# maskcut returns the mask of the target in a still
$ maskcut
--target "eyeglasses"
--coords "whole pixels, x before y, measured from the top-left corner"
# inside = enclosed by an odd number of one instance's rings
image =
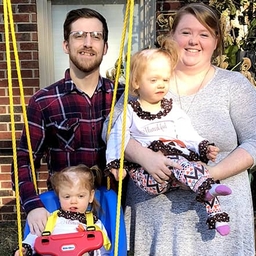
[[[93,31],[89,32],[81,31],[73,31],[69,34],[73,39],[80,40],[84,40],[87,36],[87,34],[89,34],[91,38],[92,39],[96,41],[100,41],[103,40],[103,32],[99,31]]]

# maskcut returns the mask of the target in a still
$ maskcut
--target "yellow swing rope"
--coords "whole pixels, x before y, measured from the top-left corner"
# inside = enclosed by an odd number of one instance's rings
[[[21,220],[20,199],[18,183],[18,172],[17,161],[16,142],[15,129],[14,110],[12,89],[11,64],[10,50],[9,31],[8,23],[10,22],[11,33],[13,42],[14,53],[20,91],[22,108],[29,153],[32,177],[36,191],[38,194],[36,179],[33,157],[26,111],[26,105],[24,99],[24,93],[21,75],[16,39],[11,4],[11,0],[3,0],[4,12],[4,19],[6,43],[7,64],[8,82],[10,105],[12,136],[13,157],[14,167],[15,185],[17,213],[18,234],[18,238],[20,254],[22,254],[22,239]],[[111,109],[108,130],[108,135],[110,131],[112,123],[118,83],[121,67],[127,23],[129,11],[130,11],[130,16],[127,57],[126,76],[126,84],[124,96],[124,120],[122,128],[122,143],[121,148],[120,171],[120,177],[122,177],[124,156],[124,144],[126,116],[126,110],[128,98],[129,71],[131,51],[133,19],[134,0],[128,0],[127,4],[125,17],[122,35],[121,46],[118,60],[117,73],[114,88],[115,86]],[[122,190],[122,181],[120,178],[118,189],[117,215],[116,220],[115,246],[114,255],[118,256],[118,247],[120,223],[121,198]]]
[[[109,120],[107,132],[107,140],[110,133],[112,125],[113,119],[114,110],[116,99],[117,90],[118,86],[119,79],[121,71],[121,68],[123,57],[124,46],[126,33],[127,27],[128,16],[129,14],[130,0],[128,0],[125,14],[121,39],[119,54],[117,66],[117,68],[115,80],[113,97],[109,118]],[[128,74],[130,73],[126,74],[126,77],[130,75]],[[130,35],[129,33],[129,36],[132,36],[132,34]]]
[[[18,183],[18,175],[17,158],[16,145],[15,126],[14,113],[13,94],[12,81],[11,70],[12,72],[11,63],[10,51],[9,30],[9,22],[10,24],[13,46],[16,66],[19,85],[21,98],[22,107],[27,139],[28,146],[33,180],[36,191],[37,191],[37,187],[35,175],[34,165],[31,144],[29,133],[28,122],[27,120],[26,109],[24,98],[23,86],[22,81],[18,53],[16,39],[12,12],[11,1],[9,0],[3,0],[4,14],[4,25],[5,31],[6,51],[7,65],[8,87],[10,103],[11,124],[12,136],[13,158],[13,162],[15,182],[15,192],[16,198],[17,216],[18,236],[19,252],[22,256],[22,241],[21,218],[21,214],[20,199]]]
[[[122,66],[124,48],[126,32],[127,28],[128,17],[129,13],[129,9],[131,0],[127,0],[127,5],[124,20],[122,33],[121,37],[120,48],[118,58],[116,73],[115,79],[113,96],[110,113],[109,116],[109,121],[107,131],[107,139],[108,139],[112,126],[113,121],[114,109],[116,101],[116,98],[118,86],[121,70],[121,64]],[[107,189],[110,189],[110,181],[108,177],[107,182]],[[127,75],[126,73],[126,77],[129,76],[129,71]],[[132,37],[132,34],[129,34],[129,37]]]
[[[134,0],[128,0],[127,3],[125,16],[122,34],[120,50],[117,67],[117,74],[115,78],[114,93],[111,108],[108,126],[107,135],[107,140],[112,126],[113,118],[118,82],[120,74],[122,60],[122,56],[124,47],[124,43],[127,25],[128,15],[129,17],[128,42],[127,54],[126,73],[124,97],[124,103],[123,107],[124,109],[123,113],[122,134],[121,146],[120,163],[119,178],[122,177],[123,173],[124,154],[125,136],[126,119],[127,111],[128,98],[129,88],[129,84],[130,62],[131,53],[132,39],[133,18],[134,8]],[[120,178],[118,184],[118,194],[117,207],[116,220],[115,241],[114,256],[118,255],[119,232],[120,226],[121,200],[122,192],[122,179]],[[129,15],[130,12],[130,17]]]

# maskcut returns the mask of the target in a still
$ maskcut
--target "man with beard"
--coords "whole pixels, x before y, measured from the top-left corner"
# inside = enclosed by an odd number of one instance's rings
[[[45,157],[48,166],[49,174],[47,183],[50,190],[49,178],[53,173],[61,170],[68,166],[74,166],[80,164],[84,164],[88,166],[98,165],[102,170],[105,166],[105,144],[101,138],[101,134],[103,123],[110,111],[113,94],[113,83],[109,80],[100,76],[99,68],[103,58],[108,49],[108,28],[105,18],[100,14],[94,10],[85,8],[73,10],[68,13],[64,24],[64,37],[63,48],[65,53],[69,55],[69,67],[66,71],[63,79],[47,87],[40,90],[34,95],[30,99],[27,109],[28,122],[35,169],[39,169],[42,158]],[[39,235],[44,229],[49,213],[45,208],[37,194],[32,180],[31,167],[27,140],[25,130],[23,131],[17,153],[19,188],[22,206],[28,215],[27,218],[31,233]],[[117,100],[123,92],[123,87],[119,85]],[[14,174],[12,169],[12,179],[14,184]]]

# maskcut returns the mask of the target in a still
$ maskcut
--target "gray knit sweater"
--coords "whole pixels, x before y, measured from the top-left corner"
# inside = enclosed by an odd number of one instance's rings
[[[128,248],[137,256],[224,256],[254,256],[254,235],[253,214],[250,187],[247,170],[237,175],[222,181],[232,189],[232,195],[224,197],[219,197],[222,209],[230,215],[230,223],[231,231],[228,236],[222,237],[214,230],[209,230],[205,222],[207,218],[204,206],[195,200],[195,192],[180,190],[157,196],[150,196],[134,185],[130,179],[128,186],[125,214],[128,240]],[[212,80],[195,95],[181,97],[182,106],[191,118],[192,123],[201,136],[215,143],[221,149],[216,162],[222,159],[238,146],[243,148],[256,160],[256,90],[243,75],[237,72],[224,70],[217,68]],[[169,95],[179,106],[179,97],[171,91]]]

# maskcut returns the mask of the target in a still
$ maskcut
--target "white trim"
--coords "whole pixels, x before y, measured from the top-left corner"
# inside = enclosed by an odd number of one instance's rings
[[[44,88],[54,82],[53,62],[53,55],[52,51],[53,47],[52,42],[52,35],[51,6],[51,0],[38,0],[37,3],[37,14],[38,36],[38,45],[39,49],[38,50],[39,54],[38,59],[39,57],[39,74],[40,88]]]
[[[37,0],[37,14],[38,34],[39,70],[39,74],[40,88],[43,88],[55,82],[56,80],[55,76],[54,59],[54,55],[52,14],[52,0]],[[150,48],[154,47],[155,39],[155,18],[156,2],[153,0],[138,0],[138,16],[138,21],[139,23],[135,29],[135,43],[137,39],[137,44],[134,48],[134,51],[144,48],[148,47]],[[117,57],[113,56],[114,60],[110,62],[110,64],[114,64]],[[94,1],[92,0],[88,2],[94,3]],[[107,56],[112,56],[112,54]],[[108,65],[109,61],[107,61]]]
[[[140,45],[144,48],[153,48],[156,40],[156,28],[155,24],[156,6],[156,1],[152,0],[140,0],[140,4],[139,11],[140,9],[139,18],[141,24],[140,29]]]

